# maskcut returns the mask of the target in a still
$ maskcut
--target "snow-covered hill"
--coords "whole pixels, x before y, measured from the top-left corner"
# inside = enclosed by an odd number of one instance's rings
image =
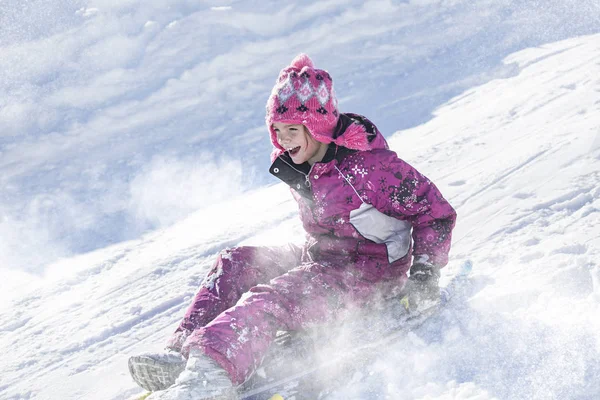
[[[393,346],[374,367],[383,399],[600,399],[600,116],[600,27],[597,23],[600,10],[594,2],[548,2],[553,8],[489,0],[476,7],[460,1],[366,2],[358,11],[339,2],[316,2],[304,7],[281,7],[272,2],[231,3],[229,10],[219,3],[174,2],[170,11],[158,2],[143,7],[134,1],[118,6],[106,0],[67,12],[75,3],[59,2],[29,17],[55,16],[47,32],[3,28],[0,63],[1,107],[0,200],[0,255],[4,301],[0,305],[0,399],[126,399],[139,391],[128,375],[125,362],[130,354],[160,348],[178,321],[217,251],[226,246],[303,240],[292,199],[284,186],[257,187],[264,178],[258,157],[268,158],[268,139],[261,121],[263,103],[279,68],[301,49],[334,74],[343,111],[364,112],[386,131],[402,129],[387,138],[399,155],[434,180],[460,214],[447,277],[465,257],[474,260],[476,293]],[[331,399],[369,399],[357,381]],[[135,222],[145,226],[122,241],[104,238]],[[242,163],[258,166],[249,178],[241,174]],[[139,237],[149,222],[153,226],[174,224]],[[205,198],[214,184],[221,184],[218,196]],[[82,249],[103,247],[107,243],[117,243],[86,254]],[[78,254],[49,263],[61,254]],[[275,8],[278,18],[265,16]],[[464,58],[477,53],[479,60]]]
[[[35,1],[3,0],[0,6],[0,188],[0,271],[4,274],[23,273],[13,279],[35,279],[51,261],[132,239],[152,229],[166,227],[208,204],[238,195],[241,191],[272,182],[266,171],[270,144],[264,132],[264,105],[278,72],[299,52],[306,52],[332,73],[342,109],[361,113],[373,119],[385,134],[429,121],[432,111],[470,87],[514,74],[514,69],[500,61],[514,51],[580,35],[600,32],[598,0],[370,0],[281,2],[273,0],[195,0],[39,0]]]
[[[396,133],[389,142],[396,151],[435,180],[458,210],[460,218],[453,250],[455,262],[470,256],[477,266],[474,278],[481,290],[461,309],[451,309],[437,321],[445,327],[436,331],[435,321],[397,345],[377,368],[384,368],[389,377],[388,398],[594,399],[600,396],[600,327],[598,317],[600,310],[600,236],[600,148],[598,127],[600,120],[600,35],[589,35],[522,51],[505,59],[517,71],[514,77],[496,80],[467,91],[437,110],[433,119],[422,126]],[[167,230],[54,264],[48,274],[56,281],[30,293],[2,312],[1,348],[3,359],[2,398],[93,399],[122,399],[137,391],[124,366],[128,354],[159,347],[177,322],[216,251],[225,246],[241,243],[272,243],[301,238],[292,203],[286,189],[278,184],[205,209]],[[352,386],[339,399],[357,398],[358,387]]]

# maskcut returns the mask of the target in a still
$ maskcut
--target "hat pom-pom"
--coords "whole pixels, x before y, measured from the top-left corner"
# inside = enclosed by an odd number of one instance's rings
[[[310,68],[314,68],[314,65],[312,61],[308,55],[304,53],[301,53],[295,57],[291,63],[290,67],[296,68],[300,70],[304,67],[308,66]]]

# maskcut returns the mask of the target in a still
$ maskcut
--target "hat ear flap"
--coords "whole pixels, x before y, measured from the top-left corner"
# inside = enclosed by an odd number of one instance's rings
[[[284,150],[277,148],[273,148],[273,149],[270,155],[271,163],[272,163],[280,156],[284,153]]]
[[[338,146],[342,146],[351,149],[363,151],[372,149],[365,134],[363,131],[356,129],[348,129],[343,135],[339,137],[334,141]]]

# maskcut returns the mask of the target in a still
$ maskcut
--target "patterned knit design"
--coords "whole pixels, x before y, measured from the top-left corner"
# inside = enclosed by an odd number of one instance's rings
[[[281,71],[267,103],[266,110],[266,123],[271,135],[272,144],[279,150],[283,150],[277,142],[275,133],[271,127],[274,122],[293,124],[304,124],[315,139],[321,142],[330,143],[338,121],[339,116],[337,99],[334,91],[332,78],[327,71],[315,68],[311,59],[305,54],[299,54],[290,65]]]

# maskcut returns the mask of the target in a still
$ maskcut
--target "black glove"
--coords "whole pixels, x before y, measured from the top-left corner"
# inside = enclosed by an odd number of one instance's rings
[[[402,301],[405,307],[410,311],[417,310],[422,304],[439,300],[440,294],[439,286],[440,270],[437,266],[427,263],[417,262],[410,268],[410,275],[406,287],[406,294]]]

